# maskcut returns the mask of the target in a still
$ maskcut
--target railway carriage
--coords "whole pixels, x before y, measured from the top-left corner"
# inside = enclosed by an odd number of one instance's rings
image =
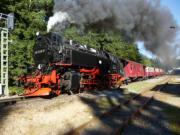
[[[146,77],[149,78],[154,77],[154,72],[155,74],[154,69],[153,67],[146,67],[145,72]]]
[[[160,71],[160,75],[162,75],[166,72],[162,69],[159,69]]]
[[[141,78],[141,79],[145,77],[145,66],[139,63],[134,62],[126,60],[123,60],[123,64],[125,73],[125,78],[130,81],[136,80]]]
[[[159,74],[159,69],[158,68],[154,68],[154,76],[158,76]]]

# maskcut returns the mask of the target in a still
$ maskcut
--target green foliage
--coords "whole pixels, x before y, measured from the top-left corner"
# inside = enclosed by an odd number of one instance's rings
[[[80,29],[78,29],[78,28],[74,26],[68,29],[64,32],[64,36],[69,39],[75,40],[77,42],[83,44],[88,45],[96,49],[100,49],[101,46],[100,46],[99,42],[100,38],[99,34],[94,32],[95,31],[91,31],[91,30],[86,33],[85,33]]]
[[[141,63],[146,66],[148,66],[153,67],[154,65],[153,61],[152,60],[152,59],[147,58],[147,57],[142,55],[141,57],[142,59]]]
[[[8,94],[13,95],[15,95],[20,94],[25,92],[25,89],[22,87],[18,87],[18,88],[15,86],[11,86],[10,88],[9,86],[10,93]]]
[[[141,92],[150,85],[150,82],[145,82],[141,81],[143,82],[139,82],[132,84],[128,84],[130,85],[125,86],[129,91],[140,92]]]
[[[17,95],[17,88],[15,87],[10,87],[8,88],[10,92],[9,94],[12,95]]]
[[[15,28],[10,34],[10,39],[13,39],[13,43],[9,45],[9,76],[10,80],[8,84],[13,85],[15,84],[15,79],[21,74],[26,72],[25,69],[27,65],[33,65],[32,50],[34,44],[35,38],[35,34],[37,31],[46,32],[46,27],[48,18],[52,15],[52,10],[54,5],[54,1],[52,0],[7,0],[5,1],[0,1],[0,12],[8,14],[8,13],[13,12],[14,12],[15,18]]]

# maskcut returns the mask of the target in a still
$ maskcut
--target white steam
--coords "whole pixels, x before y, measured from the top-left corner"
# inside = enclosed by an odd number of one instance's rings
[[[60,12],[56,12],[53,16],[49,18],[47,28],[47,32],[49,32],[53,26],[54,26],[59,23],[61,24],[62,23],[66,21],[69,21],[69,23],[71,19],[70,18],[69,14],[67,12],[63,12],[59,11]]]

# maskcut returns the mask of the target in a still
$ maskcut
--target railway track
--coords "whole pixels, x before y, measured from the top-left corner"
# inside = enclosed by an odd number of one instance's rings
[[[8,98],[0,99],[0,106],[4,106],[16,104],[20,103],[24,103],[32,101],[37,101],[44,100],[42,98],[38,97],[31,97],[17,96],[18,97],[14,97]]]
[[[36,101],[49,100],[47,98],[37,97],[31,97],[19,96],[15,96],[17,97],[12,97],[8,98],[0,99],[0,106],[5,105],[11,105],[19,103],[24,103],[29,102]],[[131,82],[130,84],[134,83],[138,83],[136,82]],[[54,98],[58,98],[59,96],[58,97],[54,97]]]
[[[160,82],[161,84],[160,86],[156,87],[157,88],[153,90],[155,91],[151,91],[152,87],[151,89],[147,89],[137,95],[136,95],[132,97],[115,107],[111,109],[105,113],[100,116],[94,118],[82,125],[72,130],[68,133],[66,134],[71,135],[81,135],[85,134],[102,135],[100,134],[107,135],[105,134],[119,135],[131,122],[137,118],[138,114],[140,114],[143,110],[153,99],[157,92],[158,92],[164,88],[168,83],[168,82],[171,78],[172,77],[167,77],[166,79]],[[111,127],[109,130],[108,127]]]
[[[0,106],[4,106],[18,104],[25,103],[29,103],[41,101],[46,101],[55,100],[62,97],[69,96],[66,94],[62,94],[64,95],[59,95],[59,96],[51,98],[52,97],[31,97],[19,96],[8,98],[0,99]]]

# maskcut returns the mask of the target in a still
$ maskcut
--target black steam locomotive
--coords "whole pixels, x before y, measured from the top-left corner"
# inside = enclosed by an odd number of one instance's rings
[[[38,96],[54,94],[60,94],[60,92],[65,90],[70,91],[80,91],[84,89],[88,90],[97,88],[102,87],[106,88],[111,87],[116,87],[122,82],[124,74],[123,66],[120,60],[116,57],[110,53],[102,50],[98,51],[86,45],[79,44],[72,40],[65,39],[60,35],[56,33],[49,33],[43,35],[39,33],[37,35],[37,39],[34,46],[33,51],[33,56],[37,70],[34,76],[26,76],[22,75],[20,79],[26,90],[24,95],[29,96]]]

